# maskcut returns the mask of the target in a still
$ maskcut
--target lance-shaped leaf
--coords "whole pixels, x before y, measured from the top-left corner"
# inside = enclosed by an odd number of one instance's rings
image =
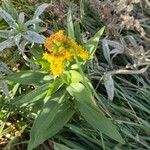
[[[68,147],[65,146],[65,145],[54,142],[54,150],[75,150],[77,149],[72,149]]]
[[[102,43],[103,53],[104,57],[109,64],[110,64],[110,51],[108,43],[106,38],[104,38],[103,40],[102,38]]]
[[[24,12],[21,12],[19,15],[18,19],[20,24],[22,25],[24,23],[25,17]]]
[[[14,44],[13,40],[11,39],[7,39],[9,40],[6,40],[0,43],[0,52],[7,48],[9,48],[13,46]]]
[[[9,97],[9,91],[8,86],[5,80],[0,80],[0,87],[1,87],[4,94],[8,97]]]
[[[8,30],[0,30],[0,36],[1,38],[8,39],[9,37],[10,31]]]
[[[31,42],[36,43],[43,43],[45,39],[45,37],[44,36],[37,33],[33,31],[26,31],[23,36],[24,36],[24,38]]]
[[[106,73],[104,76],[104,84],[107,92],[108,98],[109,100],[113,100],[114,94],[114,82],[111,74],[110,73]]]
[[[44,106],[39,115],[36,119],[31,130],[30,137],[29,145],[28,146],[28,150],[31,150],[37,146],[42,143],[46,140],[50,138],[60,131],[63,127],[70,119],[74,113],[74,111],[71,107],[69,103],[65,100],[66,96],[62,95],[63,96],[58,95],[58,96],[52,99],[49,99]]]
[[[81,101],[81,98],[83,102],[87,102],[88,103],[93,104],[92,96],[88,89],[82,84],[80,83],[71,83],[73,84],[69,84],[71,85],[67,87],[67,91],[69,92],[71,96],[75,97],[76,99],[80,99]]]
[[[18,25],[17,24],[11,15],[4,10],[0,7],[0,15],[9,25],[10,26],[16,28]]]
[[[34,19],[27,21],[24,25],[27,27],[31,25],[36,24],[42,22],[42,20],[37,18],[35,19]]]
[[[84,49],[85,47],[86,51],[87,49],[90,54],[90,58],[93,58],[93,56],[97,48],[100,38],[102,35],[105,29],[105,27],[102,27],[97,33],[84,44]]]
[[[19,47],[19,45],[21,38],[21,34],[19,34],[15,36],[14,39],[15,44]]]
[[[9,15],[10,13],[13,18],[14,19],[16,19],[14,20],[18,19],[18,15],[17,11],[13,5],[11,1],[12,0],[3,0],[2,5],[2,6],[7,13],[8,11]]]
[[[8,66],[6,65],[8,64],[6,64],[1,61],[0,62],[0,72],[7,74],[11,73],[11,71],[10,71]]]
[[[39,100],[45,96],[49,87],[50,83],[47,83],[43,85],[38,87],[39,88],[34,89],[33,91],[29,92],[23,96],[19,97],[18,97],[11,102],[14,102],[15,106],[17,103],[17,105],[21,105],[23,107],[30,103],[34,103]]]
[[[75,38],[78,43],[82,43],[81,31],[79,22],[76,22],[75,25]]]
[[[27,71],[22,71],[10,74],[4,78],[11,81],[14,81],[15,83],[26,84],[24,85],[29,84],[38,84],[36,85],[42,84],[46,82],[48,82],[53,79],[52,76],[51,76],[47,73],[39,71],[25,70]]]
[[[70,94],[74,97],[76,101],[75,100],[76,107],[80,112],[81,114],[90,125],[95,129],[103,133],[113,139],[121,143],[124,143],[124,141],[118,131],[116,127],[104,114],[100,109],[91,103],[90,102],[92,98],[92,94],[88,93],[88,91],[85,86],[81,86],[81,83],[71,84],[67,89]]]
[[[103,133],[113,139],[123,144],[124,144],[124,141],[118,131],[115,125],[106,117],[104,115],[98,108],[92,105],[85,103],[81,102],[81,100],[76,102],[76,105],[81,114],[90,125],[95,129]]]
[[[35,19],[39,18],[39,17],[49,5],[50,4],[45,3],[41,5],[35,10],[35,12],[33,18],[33,19],[37,18]]]
[[[72,17],[72,13],[71,8],[69,8],[67,16],[67,24],[68,36],[74,39],[74,29]]]

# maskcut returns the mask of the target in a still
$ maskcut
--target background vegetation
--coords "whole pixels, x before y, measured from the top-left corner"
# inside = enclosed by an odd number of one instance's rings
[[[125,141],[125,144],[121,144],[97,130],[81,116],[76,112],[71,120],[55,135],[41,144],[36,149],[44,150],[48,149],[65,150],[73,149],[80,150],[98,150],[100,149],[105,150],[109,149],[120,150],[128,150],[133,149],[138,150],[146,150],[150,149],[150,77],[149,69],[150,59],[150,22],[149,18],[150,12],[150,3],[146,0],[94,0],[83,0],[77,1],[59,0],[10,0],[11,4],[15,7],[18,13],[25,12],[25,20],[31,20],[36,9],[40,4],[47,3],[49,4],[40,16],[42,22],[38,22],[37,32],[41,35],[47,37],[61,29],[67,30],[68,23],[67,18],[68,10],[71,10],[76,39],[78,43],[82,44],[92,37],[99,31],[104,30],[96,50],[95,54],[93,54],[93,58],[88,61],[84,70],[86,76],[92,84],[93,91],[99,109],[102,110],[106,117],[110,118],[117,127],[120,134]],[[21,48],[17,44],[10,48],[0,49],[0,149],[26,150],[29,140],[29,136],[33,123],[43,104],[42,100],[30,105],[25,104],[27,99],[37,100],[43,97],[32,96],[28,94],[37,89],[39,85],[30,84],[30,78],[20,79],[12,75],[12,72],[16,72],[37,69],[35,64],[35,59],[39,58],[39,51],[43,51],[43,48],[37,44],[32,45],[33,42],[41,43],[36,41],[29,41],[23,53]],[[10,28],[5,20],[0,17],[0,30],[9,30]],[[7,9],[8,0],[5,4],[1,2],[1,7]],[[30,30],[35,22],[28,22]],[[0,42],[4,41],[2,33],[0,31]],[[38,81],[40,77],[36,76],[34,82]],[[43,87],[37,92],[44,92]],[[13,10],[9,9],[8,11],[11,15]],[[23,84],[23,82],[29,82],[29,84]],[[39,39],[45,38],[40,36]],[[21,100],[20,105],[17,104]],[[94,117],[96,122],[97,117]]]

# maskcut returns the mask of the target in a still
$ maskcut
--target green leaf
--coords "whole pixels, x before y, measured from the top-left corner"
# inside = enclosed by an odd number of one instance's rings
[[[72,17],[72,13],[71,8],[69,8],[67,16],[67,23],[68,35],[69,37],[74,39],[74,29]]]
[[[80,111],[81,114],[90,125],[94,128],[105,134],[111,138],[121,143],[124,143],[124,141],[115,126],[116,125],[113,125],[111,121],[106,117],[105,116],[102,111],[100,111],[92,101],[93,98],[92,95],[84,85],[80,83],[73,83],[75,84],[71,84],[68,88],[67,86],[67,91],[76,99],[75,104],[76,104],[76,108]]]
[[[11,81],[14,81],[15,83],[26,84],[39,84],[37,85],[42,84],[48,82],[54,78],[47,73],[38,71],[26,70],[27,71],[22,71],[10,74],[4,78]]]
[[[63,75],[61,76],[62,78],[62,80],[65,84],[70,85],[72,83],[77,83],[81,81],[83,81],[83,77],[78,71],[74,70],[69,70],[71,71],[65,71]]]
[[[84,44],[84,48],[89,51],[90,55],[91,60],[92,59],[95,52],[97,48],[100,38],[102,35],[105,29],[105,27],[103,27],[94,35],[95,36],[91,38]]]
[[[65,139],[65,137],[64,136],[60,137],[59,135],[59,140],[68,146],[69,146],[75,149],[76,150],[84,150],[86,149],[82,148],[81,144],[77,141],[78,142],[74,142],[68,139],[69,140]]]
[[[84,137],[85,139],[93,143],[94,144],[96,144],[101,145],[101,141],[97,139],[96,140],[92,137],[90,137],[91,133],[89,132],[88,131],[89,128],[85,128],[85,126],[83,127],[82,125],[78,127],[78,125],[69,124],[69,123],[65,126],[68,127],[70,131],[76,134],[76,135]],[[89,124],[86,125],[89,127]]]
[[[62,87],[63,83],[64,84],[61,78],[57,77],[59,78],[57,78],[51,83],[47,92],[47,96],[50,96]]]
[[[26,31],[23,36],[23,37],[29,41],[34,43],[38,43],[42,44],[44,42],[45,38],[44,36],[37,33],[33,31]]]
[[[58,96],[52,99],[49,99],[45,105],[44,106],[39,115],[36,119],[31,130],[30,139],[28,147],[28,150],[31,150],[49,138],[50,138],[53,136],[62,129],[64,125],[68,122],[74,113],[74,110],[71,108],[69,103],[65,100],[66,96],[62,95],[64,96]]]
[[[81,20],[83,20],[85,13],[85,3],[84,5],[85,1],[84,0],[80,0],[80,16]]]
[[[18,105],[22,105],[23,108],[25,106],[29,103],[33,103],[39,100],[44,97],[47,93],[47,91],[50,85],[50,83],[47,83],[37,88],[30,92],[29,92],[23,96],[19,97],[11,102],[15,102],[12,104]]]
[[[113,139],[123,144],[125,143],[125,142],[119,133],[115,125],[113,124],[112,124],[111,120],[110,120],[106,117],[104,115],[98,108],[93,105],[91,105],[85,102],[86,103],[81,102],[83,101],[78,99],[78,101],[76,101],[76,105],[78,110],[79,110],[81,114],[90,125],[95,129],[103,133]],[[82,93],[81,94],[82,96]]]
[[[71,83],[76,83],[82,81],[83,81],[83,77],[82,76],[79,72],[74,70],[70,70],[69,73],[71,81]]]
[[[93,100],[91,93],[89,91],[83,84],[79,83],[71,83],[73,84],[69,84],[71,85],[67,87],[67,91],[69,92],[71,96],[75,97],[75,99],[80,101],[81,100],[86,103],[87,102],[93,104],[92,98]]]
[[[33,47],[30,48],[30,52],[32,53],[36,60],[35,60],[36,62],[38,58],[39,59],[44,60],[40,58],[44,57],[43,56],[43,51],[44,53],[43,48],[44,47],[40,47],[39,44],[34,44]]]
[[[37,58],[34,62],[38,65],[40,65],[41,68],[39,69],[42,71],[49,72],[50,71],[49,66],[49,64],[47,60]],[[35,53],[32,51],[34,53],[34,57],[35,55],[36,57],[40,57],[40,52],[39,55],[39,56],[38,55],[38,53],[35,52]]]
[[[65,145],[54,142],[54,150],[74,150],[69,148],[69,147],[66,147]],[[74,149],[75,150],[75,149]]]
[[[78,43],[82,43],[81,31],[79,22],[76,22],[75,25],[75,38],[77,42]]]

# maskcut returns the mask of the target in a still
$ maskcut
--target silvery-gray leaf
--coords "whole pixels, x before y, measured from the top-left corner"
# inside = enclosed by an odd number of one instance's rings
[[[0,36],[1,38],[8,39],[9,37],[10,31],[8,30],[0,30]]]
[[[18,25],[17,24],[11,15],[4,10],[0,7],[0,15],[9,25],[10,26],[16,28]]]
[[[14,28],[15,29],[10,29],[9,38],[12,38],[18,34],[19,34],[19,31],[18,30]]]
[[[110,54],[118,54],[123,53],[118,49],[114,49],[110,51]]]
[[[3,0],[2,6],[6,12],[10,13],[8,14],[12,14],[11,15],[14,19],[18,19],[18,14],[16,10],[10,0]]]
[[[33,31],[26,31],[23,36],[24,36],[24,38],[31,42],[36,43],[43,43],[45,39],[45,37],[44,36],[37,33]]]
[[[1,87],[4,94],[8,97],[11,97],[9,95],[9,91],[8,86],[5,80],[0,80],[0,87]]]
[[[111,56],[111,62],[117,55],[123,53],[118,49],[112,49],[114,50],[110,51],[110,54],[113,54],[112,58]]]
[[[118,42],[116,41],[107,40],[108,45],[114,48],[119,50],[121,54],[122,53],[124,52],[124,46]]]
[[[33,17],[35,20],[35,18],[39,18],[39,17],[43,12],[49,5],[50,4],[45,3],[41,5],[36,9],[36,10]]]
[[[24,23],[25,17],[24,12],[22,12],[19,14],[19,18],[17,19],[19,19],[19,23],[22,24]]]
[[[108,97],[109,100],[113,100],[114,94],[114,82],[111,74],[110,73],[106,73],[104,76],[104,86],[105,86]]]
[[[27,27],[31,25],[36,24],[42,22],[42,20],[37,18],[35,19],[34,19],[27,21],[24,25]]]
[[[149,66],[147,64],[147,66],[141,69],[137,70],[126,70],[122,69],[111,71],[109,72],[112,74],[141,74],[147,71],[147,70]]]
[[[108,63],[110,64],[110,51],[108,43],[106,38],[105,38],[103,39],[102,40],[102,44],[103,54]]]
[[[16,45],[19,46],[19,45],[21,38],[21,34],[19,34],[15,36],[14,39]]]
[[[41,27],[37,25],[36,26],[36,32],[41,33],[46,31],[48,29],[45,27]]]
[[[3,51],[4,49],[12,47],[14,44],[13,39],[9,39],[7,40],[6,40],[0,43],[0,51]]]
[[[0,72],[7,74],[11,73],[11,71],[10,71],[8,66],[6,66],[8,65],[0,61]]]

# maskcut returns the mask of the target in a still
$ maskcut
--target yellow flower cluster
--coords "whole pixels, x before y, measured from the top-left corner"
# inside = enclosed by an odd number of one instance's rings
[[[50,64],[50,69],[53,75],[55,76],[59,76],[65,69],[65,67],[69,62],[73,61],[75,56],[79,57],[84,60],[88,59],[89,55],[82,47],[83,46],[78,45],[74,40],[70,38],[65,35],[63,30],[60,30],[60,31],[54,34],[53,34],[45,40],[44,45],[47,50],[48,51],[43,54],[43,59],[47,60]]]

